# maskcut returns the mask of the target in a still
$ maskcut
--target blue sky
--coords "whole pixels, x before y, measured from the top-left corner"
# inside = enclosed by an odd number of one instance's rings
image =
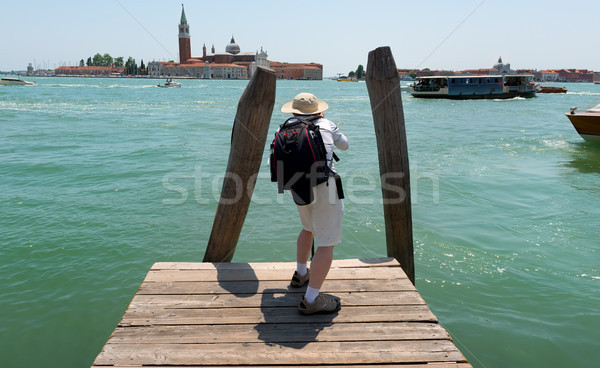
[[[566,67],[600,71],[600,49],[596,47],[599,28],[600,1],[515,0],[403,1],[318,1],[306,2],[281,0],[229,1],[183,1],[190,26],[192,55],[201,55],[204,42],[209,48],[214,44],[217,52],[223,52],[232,35],[243,51],[254,52],[263,47],[271,60],[293,62],[316,62],[324,65],[324,76],[331,76],[353,70],[361,63],[366,67],[369,51],[381,46],[390,46],[398,68],[465,69],[491,67],[500,56],[514,68],[531,68],[540,69]],[[97,53],[134,58],[138,61],[178,60],[177,26],[180,18],[182,1],[162,0],[53,1],[10,1],[2,5],[0,70],[24,70],[29,62],[40,68],[53,68],[64,65],[73,65]]]

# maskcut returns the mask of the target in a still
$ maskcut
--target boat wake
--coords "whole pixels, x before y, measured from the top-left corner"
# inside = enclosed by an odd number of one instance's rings
[[[567,94],[569,95],[573,95],[590,96],[600,96],[600,92],[585,92],[587,91],[579,92],[572,92],[568,91]]]
[[[504,99],[492,99],[493,101],[500,102],[510,101],[521,100],[527,100],[527,98],[521,97],[512,97],[514,98]]]

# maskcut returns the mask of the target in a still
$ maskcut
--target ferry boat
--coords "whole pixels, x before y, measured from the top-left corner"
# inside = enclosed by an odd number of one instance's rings
[[[33,85],[36,83],[34,82],[30,82],[19,78],[13,77],[3,77],[0,81],[0,85]]]
[[[412,96],[422,98],[472,99],[507,99],[517,97],[523,97],[528,98],[536,96],[536,87],[533,81],[533,75],[493,75],[471,76],[436,76],[418,77],[409,90]]]
[[[598,105],[593,108],[587,110],[586,112],[576,113],[577,107],[573,107],[570,109],[570,113],[565,113],[576,130],[584,140],[594,142],[600,142],[600,105]]]

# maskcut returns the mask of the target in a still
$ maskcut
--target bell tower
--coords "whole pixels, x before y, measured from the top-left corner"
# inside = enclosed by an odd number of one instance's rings
[[[180,63],[184,63],[191,58],[191,54],[190,35],[189,26],[185,14],[184,8],[182,3],[182,9],[181,18],[179,26],[179,51]]]

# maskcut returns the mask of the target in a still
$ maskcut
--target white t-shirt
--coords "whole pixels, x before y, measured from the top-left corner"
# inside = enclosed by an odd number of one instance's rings
[[[333,150],[334,146],[339,149],[343,150],[347,150],[349,146],[349,143],[347,138],[339,129],[333,122],[325,118],[320,118],[313,121],[313,124],[319,126],[319,130],[323,139],[324,144],[327,152],[327,163],[333,170],[334,166],[332,160]]]

